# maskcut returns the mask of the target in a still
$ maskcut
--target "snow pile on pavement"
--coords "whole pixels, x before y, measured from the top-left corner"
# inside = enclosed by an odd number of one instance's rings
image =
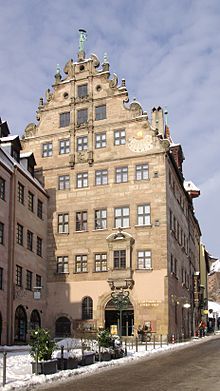
[[[7,351],[7,378],[5,387],[0,387],[0,390],[8,391],[13,390],[20,390],[24,391],[33,390],[34,388],[43,384],[66,379],[78,375],[83,376],[117,365],[123,365],[134,360],[137,360],[164,352],[182,348],[190,344],[196,343],[207,339],[205,338],[201,340],[194,340],[177,344],[165,345],[161,347],[157,346],[155,350],[153,350],[153,346],[149,344],[147,352],[144,344],[138,347],[139,351],[135,353],[135,347],[132,349],[128,349],[128,355],[123,358],[106,362],[98,362],[92,365],[70,370],[64,370],[52,375],[32,375],[32,370],[31,363],[32,359],[29,354],[29,347],[22,347],[26,351],[21,351],[21,347],[5,347]],[[59,342],[58,344],[59,348],[62,345],[69,349],[74,348],[74,351],[79,354],[81,353],[81,349],[76,349],[77,345],[77,341],[67,339]],[[0,383],[2,383],[3,359],[2,353],[0,353]]]

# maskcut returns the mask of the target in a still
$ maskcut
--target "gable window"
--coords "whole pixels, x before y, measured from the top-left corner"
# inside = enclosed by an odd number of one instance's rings
[[[57,259],[57,273],[59,274],[64,273],[68,273],[68,256],[58,256]]]
[[[122,130],[115,130],[114,133],[114,144],[115,146],[120,145],[124,145],[126,142],[126,134],[125,129],[120,129]]]
[[[126,250],[118,250],[114,251],[114,269],[125,269],[126,267]]]
[[[43,245],[42,247],[43,243],[43,240],[39,237],[37,235],[37,251],[36,251],[38,256],[42,257],[42,249]]]
[[[68,213],[64,213],[62,214],[58,214],[58,233],[68,233],[69,231],[69,215]]]
[[[97,209],[99,210],[95,210],[95,228],[96,230],[101,229],[106,229],[107,227],[107,209]]]
[[[27,249],[31,251],[33,251],[33,233],[31,231],[27,230]]]
[[[61,155],[65,154],[69,154],[70,152],[70,139],[63,139],[65,140],[60,140],[59,143],[59,154]]]
[[[99,105],[101,106],[97,106],[95,109],[95,120],[101,120],[106,119],[106,105]]]
[[[59,176],[58,181],[58,189],[61,190],[69,189],[70,187],[70,179],[69,175],[62,175],[64,176]]]
[[[105,253],[97,253],[99,254],[95,254],[95,270],[96,272],[100,272],[107,271],[107,254]]]
[[[34,194],[29,191],[28,194],[28,208],[32,213],[34,210]]]
[[[148,164],[139,164],[137,165],[136,166],[136,174],[135,179],[138,180],[145,180],[149,178],[149,173]]]
[[[42,144],[42,157],[51,157],[53,152],[52,142],[50,142]]]
[[[88,187],[88,172],[81,172],[83,173],[78,173],[76,179],[76,184],[77,188],[83,188]]]
[[[3,269],[4,268],[0,267],[0,290],[4,289],[3,288]]]
[[[79,85],[77,89],[78,93],[78,97],[80,98],[87,97],[88,95],[88,85],[86,84],[82,84],[84,85]]]
[[[5,200],[5,181],[1,176],[0,179],[0,199]]]
[[[108,184],[108,170],[104,169],[106,170],[97,170],[95,173],[95,184],[96,186],[100,185],[104,185]]]
[[[61,113],[60,116],[60,127],[64,127],[69,126],[70,122],[70,112],[63,112],[65,113]]]
[[[128,181],[128,167],[117,167],[115,170],[115,182],[118,183],[124,183]]]
[[[138,205],[137,208],[137,224],[140,225],[150,225],[150,205],[148,204],[144,204],[142,205]]]
[[[137,269],[141,270],[143,269],[147,270],[145,269],[151,270],[152,266],[151,251],[147,250],[141,250],[137,252]]]
[[[19,181],[18,183],[18,201],[22,204],[24,205],[24,187]]]
[[[75,271],[76,273],[80,273],[87,272],[87,255],[76,255],[75,260]]]
[[[115,228],[124,227],[129,227],[129,207],[125,206],[127,207],[121,207],[115,208],[114,215],[114,226]]]
[[[76,212],[76,231],[86,231],[87,229],[87,211],[79,211],[81,212]]]
[[[4,242],[4,225],[1,221],[0,224],[0,244],[2,244],[3,246]]]
[[[93,299],[92,301],[91,297],[84,297],[82,301],[82,320],[86,320],[93,319]]]
[[[41,220],[43,217],[43,203],[42,201],[38,199],[37,206],[37,215]]]
[[[96,133],[95,136],[95,148],[98,149],[106,147],[106,132],[102,132],[100,133]]]
[[[81,109],[77,111],[77,125],[80,125],[86,123],[88,120],[88,109]]]
[[[20,287],[22,287],[22,267],[18,265],[16,265],[16,285]]]
[[[77,149],[78,153],[80,151],[87,150],[88,148],[88,137],[86,136],[80,136],[82,137],[77,137]]]
[[[23,226],[18,223],[17,224],[17,243],[23,246]]]
[[[32,279],[33,273],[31,271],[27,270],[26,275],[26,289],[31,291],[32,289]]]

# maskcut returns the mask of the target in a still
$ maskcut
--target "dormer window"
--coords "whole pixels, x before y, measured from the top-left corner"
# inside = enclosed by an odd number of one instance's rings
[[[79,85],[78,88],[78,96],[79,98],[83,98],[87,96],[88,96],[88,85],[86,84],[82,84],[84,85]]]

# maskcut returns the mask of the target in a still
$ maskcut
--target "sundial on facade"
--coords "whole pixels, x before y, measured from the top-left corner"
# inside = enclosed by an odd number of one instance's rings
[[[146,152],[151,149],[153,148],[153,143],[152,136],[148,134],[144,133],[146,132],[142,130],[138,130],[140,131],[137,131],[135,136],[131,137],[128,141],[128,146],[131,151],[136,152]]]

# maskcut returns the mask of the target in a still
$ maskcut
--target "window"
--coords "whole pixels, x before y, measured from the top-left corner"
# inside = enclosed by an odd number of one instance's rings
[[[87,211],[79,211],[81,212],[76,212],[76,231],[86,231],[87,229]]]
[[[4,289],[3,288],[3,269],[4,268],[0,267],[0,290]]]
[[[22,267],[18,265],[16,265],[16,285],[20,287],[22,287]]]
[[[107,209],[98,209],[100,210],[95,210],[95,228],[96,230],[101,229],[106,229],[107,227]]]
[[[95,254],[95,270],[96,272],[100,272],[107,271],[107,254],[105,253],[98,253],[100,254]]]
[[[28,195],[28,208],[32,213],[34,210],[34,196],[29,190]]]
[[[33,251],[33,233],[31,231],[27,230],[27,249],[31,251]]]
[[[42,157],[51,157],[52,155],[53,150],[52,146],[52,142],[47,142],[49,143],[44,143],[42,146]]]
[[[2,244],[3,246],[4,242],[4,225],[1,221],[0,224],[0,244]]]
[[[151,270],[152,266],[151,251],[147,250],[141,250],[137,252],[137,269],[141,269],[139,270],[146,269]]]
[[[102,120],[106,118],[106,105],[99,105],[101,106],[97,106],[95,109],[95,120]]]
[[[24,187],[19,181],[18,183],[18,201],[22,204],[24,204]]]
[[[150,205],[148,204],[144,204],[142,205],[138,205],[137,208],[137,224],[140,225],[150,225]]]
[[[177,261],[171,253],[170,264],[170,272],[177,277]]]
[[[70,152],[70,140],[68,139],[63,139],[65,140],[60,140],[59,143],[59,153],[60,155],[65,154],[71,153]]]
[[[88,85],[86,84],[82,84],[84,85],[79,85],[78,88],[78,97],[82,98],[88,96]]]
[[[60,127],[64,127],[69,126],[70,122],[70,112],[64,112],[66,113],[61,113],[60,116]]]
[[[43,242],[41,238],[37,236],[37,251],[36,251],[38,256],[42,257],[42,248]]]
[[[88,120],[88,109],[80,109],[82,110],[78,110],[77,113],[77,125],[80,125],[86,123]]]
[[[118,251],[114,251],[114,269],[125,269],[126,267],[126,250],[116,250]]]
[[[128,167],[117,167],[115,170],[115,182],[118,183],[123,183],[128,181]]]
[[[75,271],[76,273],[80,273],[87,272],[87,255],[76,255],[75,260]]]
[[[40,275],[36,274],[36,287],[42,287],[42,279]]]
[[[77,137],[77,149],[78,153],[80,151],[87,150],[88,148],[88,137],[86,136],[80,136],[82,137]]]
[[[68,256],[58,256],[57,259],[57,272],[58,274],[63,273],[68,273]]]
[[[58,233],[69,233],[69,215],[68,213],[64,213],[62,214],[58,214]]]
[[[82,301],[82,320],[86,320],[93,319],[93,299],[92,301],[91,297],[85,297]]]
[[[95,185],[104,185],[108,184],[108,170],[97,170],[95,173]]]
[[[61,175],[63,176],[59,176],[58,179],[58,189],[61,190],[69,189],[70,187],[70,179],[69,175]]]
[[[0,199],[5,200],[5,181],[1,176],[0,179]]]
[[[37,208],[37,215],[41,220],[43,217],[43,203],[42,201],[38,199]]]
[[[106,147],[106,133],[104,132],[100,133],[96,133],[95,136],[95,148],[98,149]]]
[[[115,214],[114,218],[115,224],[114,223],[115,228],[124,227],[128,227],[129,225],[129,207],[118,207],[120,208],[115,208]]]
[[[27,270],[26,279],[26,289],[28,290],[32,290],[32,277],[33,273],[31,271]]]
[[[114,133],[114,145],[124,145],[126,142],[126,134],[125,129],[120,129],[122,130],[115,130]]]
[[[135,179],[138,180],[145,180],[149,178],[149,173],[148,164],[138,164],[140,165],[136,165],[136,174]]]
[[[77,175],[76,186],[77,188],[81,188],[88,187],[88,172],[84,172],[82,173],[78,173]]]
[[[17,224],[17,242],[18,244],[23,246],[23,226],[18,223]]]

